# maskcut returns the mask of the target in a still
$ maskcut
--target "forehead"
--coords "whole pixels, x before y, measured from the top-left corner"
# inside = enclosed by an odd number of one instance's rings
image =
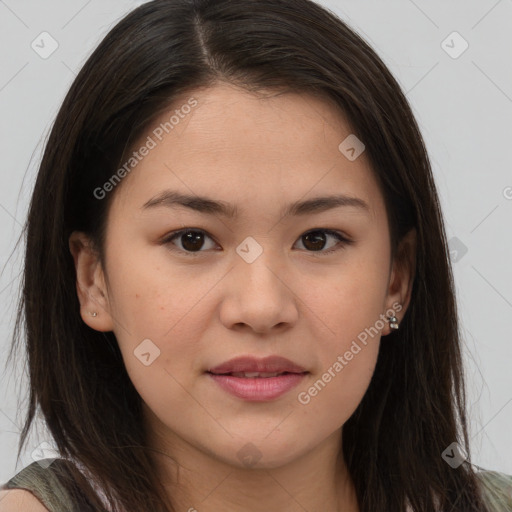
[[[149,198],[168,188],[192,195],[209,196],[237,205],[237,212],[248,210],[252,204],[261,211],[270,211],[277,201],[289,204],[301,198],[335,192],[357,195],[369,203],[374,216],[385,206],[365,153],[351,162],[340,149],[340,143],[352,135],[351,128],[333,102],[305,93],[269,93],[261,96],[227,84],[219,84],[213,87],[192,90],[175,98],[172,106],[155,120],[133,147],[136,152],[144,146],[151,147],[142,158],[139,154],[136,166],[124,177],[113,201],[120,206],[142,208]]]

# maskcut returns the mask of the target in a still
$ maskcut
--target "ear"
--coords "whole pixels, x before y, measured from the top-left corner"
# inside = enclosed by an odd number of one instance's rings
[[[113,330],[113,325],[103,271],[97,252],[94,250],[89,237],[82,232],[74,231],[69,238],[69,247],[74,260],[77,279],[76,284],[77,292],[81,307],[80,310],[83,321],[90,327],[98,331],[105,332]],[[91,315],[94,311],[98,314],[95,316]]]
[[[417,237],[416,229],[413,228],[401,239],[398,245],[394,259],[392,263],[392,269],[389,281],[387,294],[385,302],[387,310],[390,314],[393,310],[399,324],[404,317],[410,303],[416,267],[416,259]],[[392,331],[388,322],[382,332],[382,335],[387,335]]]

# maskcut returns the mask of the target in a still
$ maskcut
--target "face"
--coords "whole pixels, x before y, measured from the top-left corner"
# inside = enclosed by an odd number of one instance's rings
[[[77,268],[83,321],[98,331],[114,331],[129,375],[143,402],[148,429],[170,448],[185,445],[225,463],[242,468],[251,457],[262,467],[275,467],[290,462],[337,435],[363,398],[375,368],[381,336],[391,332],[385,315],[395,312],[400,322],[409,301],[410,271],[390,261],[390,236],[384,201],[365,154],[349,159],[338,147],[352,132],[340,113],[322,99],[295,93],[262,98],[225,84],[185,94],[135,145],[140,157],[116,186],[108,218],[105,269],[81,243],[83,235],[75,232],[69,240]],[[260,359],[277,354],[302,367],[303,373],[271,378],[267,387],[262,382],[266,377],[214,377],[207,371],[237,356],[249,356]],[[179,194],[194,197],[186,206],[175,201]],[[353,200],[319,201],[310,200],[338,196]],[[236,381],[235,392],[226,390],[227,383]],[[275,393],[264,394],[271,386]]]

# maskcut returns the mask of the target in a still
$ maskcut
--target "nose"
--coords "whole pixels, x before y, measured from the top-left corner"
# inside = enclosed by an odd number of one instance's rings
[[[245,329],[262,334],[284,330],[297,322],[299,314],[297,305],[299,300],[293,290],[293,284],[290,272],[286,270],[285,265],[277,261],[276,257],[267,251],[263,251],[254,261],[249,262],[240,257],[235,257],[235,266],[226,277],[225,290],[220,311],[220,317],[222,322],[227,328],[241,331]]]

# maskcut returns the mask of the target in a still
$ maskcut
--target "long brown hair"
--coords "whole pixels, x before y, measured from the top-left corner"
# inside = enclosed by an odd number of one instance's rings
[[[305,92],[323,97],[339,107],[362,142],[386,201],[393,249],[412,227],[417,231],[416,268],[410,306],[399,330],[382,339],[375,373],[361,403],[343,427],[343,454],[353,479],[361,512],[404,511],[407,502],[415,512],[433,511],[435,495],[442,509],[456,512],[485,511],[470,455],[465,406],[465,389],[453,278],[440,206],[425,145],[406,98],[388,69],[368,44],[335,15],[310,0],[155,0],[142,5],[123,18],[106,36],[77,75],[59,111],[49,137],[37,177],[25,228],[26,246],[23,287],[10,354],[20,339],[21,321],[25,321],[30,384],[29,405],[19,445],[18,458],[39,406],[60,453],[83,464],[104,488],[114,510],[171,511],[145,442],[140,397],[128,377],[114,334],[94,331],[80,319],[74,264],[67,241],[72,230],[84,231],[91,237],[103,261],[107,213],[115,190],[99,201],[92,191],[107,182],[152,121],[168,108],[177,94],[225,81],[252,91],[278,91]],[[455,470],[443,460],[442,453],[454,440],[464,447],[469,458]]]

